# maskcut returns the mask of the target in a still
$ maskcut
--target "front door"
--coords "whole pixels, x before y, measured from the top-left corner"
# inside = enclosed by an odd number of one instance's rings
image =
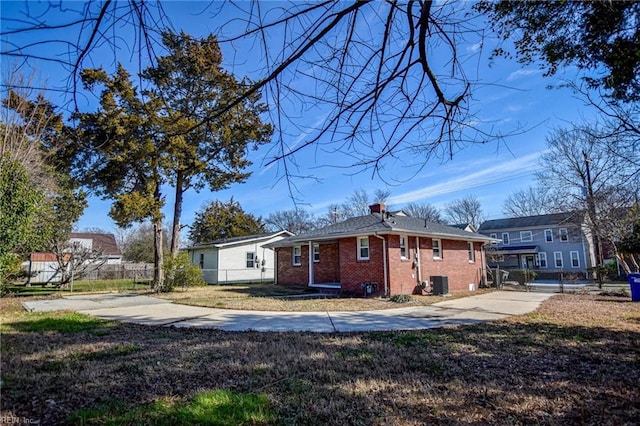
[[[526,269],[533,269],[535,265],[535,256],[533,255],[526,255],[525,257],[525,261],[523,265]]]

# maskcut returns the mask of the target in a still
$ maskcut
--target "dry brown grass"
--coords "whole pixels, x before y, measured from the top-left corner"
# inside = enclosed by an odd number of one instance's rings
[[[3,320],[2,351],[2,415],[39,419],[41,424],[68,424],[68,414],[83,407],[121,405],[132,408],[158,401],[182,401],[203,390],[226,389],[245,394],[266,393],[280,424],[330,425],[515,424],[574,424],[615,425],[636,424],[640,416],[640,305],[623,298],[582,295],[561,295],[546,301],[536,313],[492,323],[424,331],[344,334],[227,332],[147,327],[114,323],[74,333],[24,331],[25,323],[43,318],[20,312],[18,300],[0,300]]]
[[[305,295],[304,289],[296,288],[291,288],[275,285],[254,285],[209,286],[198,288],[191,288],[184,291],[178,289],[174,292],[161,294],[157,297],[172,300],[176,303],[198,306],[227,309],[273,311],[309,312],[314,311],[360,311],[377,310],[413,306],[424,306],[445,300],[473,295],[477,295],[492,290],[482,290],[471,292],[459,292],[452,296],[431,296],[411,295],[411,301],[403,303],[397,303],[380,297],[360,298],[335,298],[337,297],[301,299],[292,296]]]

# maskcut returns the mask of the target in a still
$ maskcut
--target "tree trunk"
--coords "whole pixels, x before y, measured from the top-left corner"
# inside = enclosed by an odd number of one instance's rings
[[[164,276],[163,265],[164,261],[163,256],[163,237],[162,222],[155,219],[153,223],[154,237],[154,275],[153,284],[155,291],[161,291],[164,284]]]
[[[183,187],[184,178],[182,172],[178,170],[176,179],[175,198],[172,229],[172,237],[170,249],[171,257],[175,259],[178,253],[180,236],[180,230],[181,226],[180,224],[183,201],[184,188]]]

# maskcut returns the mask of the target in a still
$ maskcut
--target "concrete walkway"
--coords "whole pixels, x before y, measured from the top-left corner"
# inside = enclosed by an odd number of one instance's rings
[[[519,315],[534,311],[541,303],[554,295],[552,293],[496,291],[491,293],[440,302],[429,306],[396,308],[387,310],[348,312],[298,312],[242,311],[199,307],[175,304],[170,301],[137,294],[114,294],[67,296],[60,299],[24,302],[24,307],[29,311],[48,311],[68,309],[105,319],[154,326],[166,326],[224,330],[229,331],[247,331],[251,330],[270,332],[300,331],[321,332],[351,332],[397,330],[413,330],[474,323],[501,319],[513,315]]]

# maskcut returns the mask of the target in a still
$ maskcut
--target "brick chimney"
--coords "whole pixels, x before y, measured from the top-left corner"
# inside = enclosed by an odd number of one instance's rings
[[[371,215],[372,214],[377,213],[383,214],[382,213],[386,211],[386,205],[382,203],[377,203],[369,206]]]

